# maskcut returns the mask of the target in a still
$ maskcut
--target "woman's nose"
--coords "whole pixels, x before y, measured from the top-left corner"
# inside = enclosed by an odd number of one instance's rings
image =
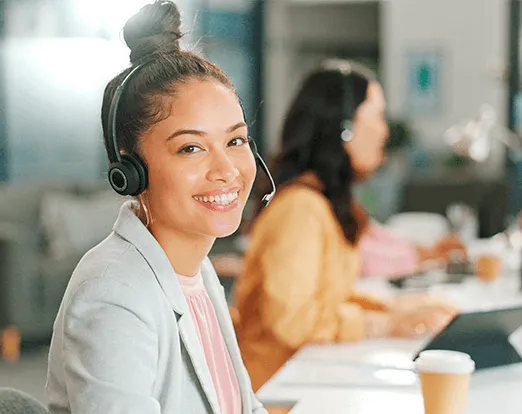
[[[211,156],[213,157],[207,176],[208,180],[212,182],[218,182],[229,183],[234,181],[239,175],[239,171],[237,167],[231,158],[225,153],[217,153]]]

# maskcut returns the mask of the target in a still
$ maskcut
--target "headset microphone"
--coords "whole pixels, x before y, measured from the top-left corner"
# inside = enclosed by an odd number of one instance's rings
[[[257,162],[263,171],[266,175],[270,183],[271,188],[269,193],[265,194],[262,198],[262,207],[266,207],[274,197],[276,192],[276,186],[273,178],[265,162],[258,152],[257,146],[255,142],[252,138],[249,138],[249,143],[250,141],[252,151],[255,157]]]

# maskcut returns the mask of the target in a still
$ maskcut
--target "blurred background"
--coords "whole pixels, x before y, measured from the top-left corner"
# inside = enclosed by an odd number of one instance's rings
[[[269,161],[277,154],[279,132],[285,111],[304,74],[324,58],[335,56],[359,61],[376,72],[384,87],[391,133],[387,163],[367,182],[359,187],[357,195],[375,219],[385,222],[404,212],[428,212],[446,216],[449,207],[458,204],[469,207],[467,238],[488,238],[510,227],[522,207],[522,152],[516,142],[522,131],[522,93],[520,80],[521,4],[516,0],[177,0],[183,16],[185,46],[198,50],[222,67],[233,80],[244,105],[252,134],[262,153]],[[22,337],[22,350],[28,350],[16,364],[0,363],[0,385],[15,386],[43,399],[46,345],[51,335],[52,324],[69,277],[80,256],[107,235],[117,214],[119,200],[110,191],[105,179],[107,166],[99,117],[103,87],[114,75],[128,65],[128,51],[121,37],[121,27],[147,0],[0,0],[0,327],[15,326]],[[480,155],[453,144],[451,127],[462,128],[474,118],[481,144]],[[213,253],[241,255],[244,246],[239,235],[217,243]],[[232,286],[234,269],[220,274],[228,290]],[[485,108],[497,119],[491,128],[486,126]]]

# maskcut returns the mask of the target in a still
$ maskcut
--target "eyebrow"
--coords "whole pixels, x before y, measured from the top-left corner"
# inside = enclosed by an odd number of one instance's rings
[[[180,135],[191,135],[204,136],[208,134],[204,131],[192,129],[181,129],[183,130],[178,130],[173,133],[167,137],[167,141],[168,141]],[[227,134],[231,133],[238,129],[243,127],[247,127],[247,124],[245,122],[241,122],[237,124],[236,124],[231,127],[229,127],[226,131]]]

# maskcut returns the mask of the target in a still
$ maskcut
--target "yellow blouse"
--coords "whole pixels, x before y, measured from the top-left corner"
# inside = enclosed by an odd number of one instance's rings
[[[364,310],[386,310],[386,305],[375,299],[359,296],[353,290],[360,271],[360,262],[357,248],[347,242],[328,200],[317,190],[318,179],[309,176],[283,188],[269,206],[263,211],[254,224],[250,237],[250,245],[246,255],[244,272],[236,283],[236,304],[239,315],[237,334],[244,361],[252,380],[254,391],[261,387],[303,344],[342,341],[358,341],[365,337]]]

